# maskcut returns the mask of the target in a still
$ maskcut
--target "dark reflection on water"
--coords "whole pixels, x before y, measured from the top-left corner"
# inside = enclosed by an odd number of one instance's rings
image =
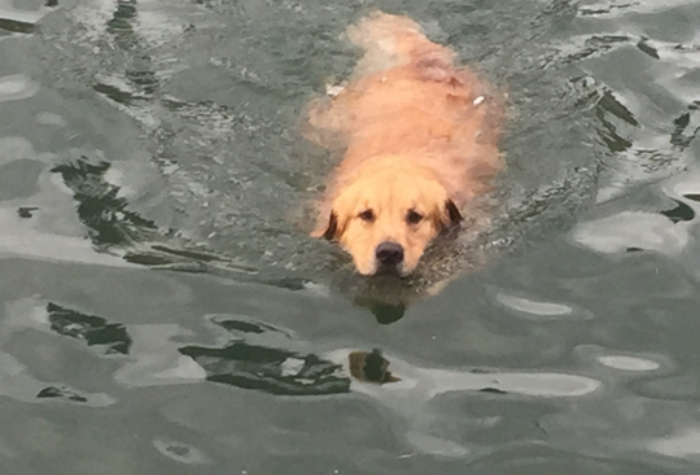
[[[103,318],[92,315],[86,315],[50,302],[46,308],[52,330],[62,335],[84,340],[88,346],[98,346],[104,348],[105,354],[128,354],[131,340],[123,324],[110,324]]]
[[[404,317],[406,309],[405,305],[401,303],[395,304],[386,303],[381,301],[364,300],[355,301],[356,304],[362,307],[368,308],[375,317],[378,323],[382,325],[386,325],[394,323]]]
[[[180,353],[191,358],[206,370],[206,380],[248,389],[255,389],[272,394],[287,395],[319,395],[344,393],[349,392],[350,380],[341,373],[341,365],[327,361],[313,354],[303,354],[287,350],[248,343],[243,340],[227,343],[224,347],[212,348],[196,346],[185,346],[178,349]],[[268,325],[247,321],[225,320],[216,319],[215,324],[238,336],[237,340],[249,333],[260,335],[270,332],[280,331]]]
[[[663,211],[659,213],[669,218],[673,223],[677,223],[683,221],[692,221],[695,217],[695,213],[692,207],[678,200],[674,200],[677,206],[667,211]]]
[[[287,351],[239,343],[233,343],[223,348],[184,347],[179,350],[182,354],[190,357],[207,371],[207,380],[248,389],[256,389],[273,394],[288,395],[315,395],[344,393],[349,391],[350,382],[348,378],[337,377],[333,374],[339,369],[339,365],[324,361],[313,355],[302,355]],[[285,375],[283,363],[287,361],[297,362],[302,366],[292,375]]]
[[[78,203],[76,212],[89,231],[89,236],[97,246],[119,245],[129,243],[146,231],[153,231],[157,228],[153,222],[143,218],[136,213],[129,211],[127,200],[118,197],[119,188],[104,181],[103,177],[111,164],[104,162],[91,164],[86,156],[74,162],[54,167],[52,171],[61,175],[65,184],[73,190],[75,199]]]
[[[27,23],[0,18],[0,30],[4,30],[11,33],[21,33],[28,34],[34,32],[36,27],[33,23]]]
[[[65,388],[60,388],[51,386],[43,389],[35,396],[39,399],[45,398],[56,399],[66,399],[72,402],[76,402],[83,403],[88,402],[87,398],[83,396]]]

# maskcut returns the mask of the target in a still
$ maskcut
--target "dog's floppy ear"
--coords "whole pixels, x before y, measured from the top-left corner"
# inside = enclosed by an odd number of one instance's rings
[[[320,227],[315,230],[311,233],[311,236],[319,238],[322,237],[328,240],[333,240],[337,238],[338,232],[338,218],[336,213],[332,211],[329,218],[328,223],[326,227]]]
[[[455,204],[451,199],[447,199],[445,205],[449,225],[454,225],[463,219],[463,217],[460,211]]]
[[[436,229],[443,230],[453,226],[463,219],[462,215],[456,205],[451,199],[447,199],[444,203],[444,208],[440,208],[438,215],[435,220],[435,225]]]

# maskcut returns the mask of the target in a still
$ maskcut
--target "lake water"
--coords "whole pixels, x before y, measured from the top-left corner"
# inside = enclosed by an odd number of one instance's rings
[[[0,472],[8,474],[485,474],[696,475],[700,469],[700,255],[696,214],[700,211],[700,2],[689,0],[585,1],[545,0],[353,1],[301,0],[0,0]],[[298,117],[306,101],[349,72],[357,55],[339,36],[346,26],[374,8],[411,15],[436,40],[451,45],[463,60],[509,91],[508,121],[503,143],[509,169],[499,180],[500,210],[491,233],[436,260],[428,285],[454,262],[473,269],[430,298],[423,281],[373,284],[352,274],[347,258],[327,243],[309,239],[304,229],[305,209],[333,162],[333,157],[302,141]]]

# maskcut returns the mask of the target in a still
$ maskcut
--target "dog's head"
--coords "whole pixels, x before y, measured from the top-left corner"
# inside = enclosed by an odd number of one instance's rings
[[[371,275],[381,272],[392,272],[402,276],[408,275],[415,269],[428,243],[444,229],[458,222],[461,218],[461,213],[433,172],[424,167],[413,165],[408,162],[400,163],[394,160],[362,169],[337,189],[335,196],[331,203],[330,215],[322,218],[322,225],[311,235],[336,241],[351,254],[358,272],[364,275]]]

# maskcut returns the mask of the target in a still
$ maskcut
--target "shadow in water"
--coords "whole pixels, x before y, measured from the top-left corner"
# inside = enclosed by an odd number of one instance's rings
[[[368,382],[380,384],[402,381],[401,379],[393,375],[388,369],[389,361],[385,359],[379,349],[375,349],[370,352],[360,351],[354,351],[349,354],[348,358],[350,374],[358,380]]]
[[[377,300],[365,300],[360,298],[355,301],[355,305],[368,309],[374,316],[379,324],[384,325],[388,325],[396,322],[404,318],[407,307],[405,303],[388,303]]]
[[[695,217],[695,213],[693,209],[688,205],[678,200],[673,200],[677,206],[670,210],[660,212],[661,215],[665,216],[671,220],[674,224],[679,222],[686,221],[692,221]]]

